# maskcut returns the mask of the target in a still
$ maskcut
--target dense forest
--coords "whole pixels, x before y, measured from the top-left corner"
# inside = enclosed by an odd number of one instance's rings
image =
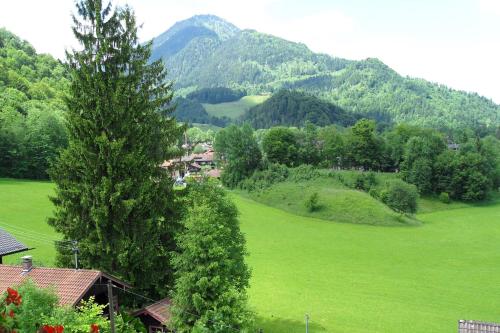
[[[153,48],[153,59],[162,58],[170,72],[170,78],[174,80],[179,93],[184,94],[206,87],[225,87],[244,90],[251,94],[276,92],[283,88],[303,90],[335,104],[349,112],[359,113],[365,116],[382,115],[398,124],[403,122],[443,129],[453,129],[466,127],[489,128],[499,126],[500,106],[477,94],[458,91],[420,79],[403,77],[376,58],[359,61],[352,61],[314,53],[305,46],[251,30],[240,30],[230,23],[213,16],[196,16],[178,23],[155,40]],[[193,34],[192,26],[212,31],[212,35],[205,33]],[[178,39],[183,39],[183,48],[178,47]],[[170,50],[163,54],[164,49]]]
[[[62,115],[66,110],[64,99],[69,82],[64,66],[49,55],[37,55],[34,48],[27,42],[20,39],[4,29],[0,29],[0,172],[0,176],[31,178],[47,178],[46,171],[51,161],[57,156],[58,150],[66,145],[67,141]]]
[[[275,126],[303,126],[306,122],[310,122],[316,125],[323,126],[334,124],[342,126],[348,126],[353,124],[356,120],[356,116],[343,110],[332,103],[326,102],[312,95],[295,91],[281,90],[263,103],[254,107],[243,115],[242,121],[247,121],[255,128],[267,128]]]
[[[246,95],[246,92],[242,90],[233,90],[228,88],[220,87],[214,88],[204,88],[190,93],[185,97],[191,100],[196,101],[200,103],[206,103],[215,104],[236,101],[240,99]]]

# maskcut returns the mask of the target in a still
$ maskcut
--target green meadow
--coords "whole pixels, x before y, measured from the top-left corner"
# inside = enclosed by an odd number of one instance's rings
[[[205,103],[203,106],[209,115],[217,117],[227,117],[232,119],[236,119],[242,115],[248,110],[253,107],[266,101],[270,96],[268,95],[251,95],[242,97],[239,101],[215,104],[209,104]]]
[[[394,227],[341,223],[309,216],[302,216],[286,210],[268,206],[237,194],[231,193],[240,211],[241,227],[246,236],[249,255],[247,261],[253,271],[249,293],[250,305],[257,315],[257,326],[267,332],[305,332],[304,315],[310,315],[310,333],[361,332],[456,332],[458,319],[472,319],[488,321],[500,321],[500,264],[500,202],[476,206],[459,204],[443,205],[427,200],[421,205],[426,213],[417,214],[420,226]],[[0,224],[29,245],[38,248],[31,253],[45,264],[53,264],[54,248],[48,239],[58,238],[45,222],[52,209],[48,196],[53,190],[51,183],[7,180],[0,180]],[[7,258],[7,262],[18,262],[19,254]],[[363,210],[363,201],[359,200],[358,210]],[[40,239],[32,238],[34,234],[40,235]]]
[[[34,249],[30,251],[12,255],[4,258],[4,263],[12,264],[16,264],[20,263],[20,257],[28,254],[33,256],[34,262],[40,265],[50,266],[54,264],[54,240],[59,239],[52,228],[46,222],[47,218],[52,214],[52,205],[48,198],[53,192],[53,184],[49,182],[30,181],[6,179],[0,179],[0,228],[6,230],[27,246]]]

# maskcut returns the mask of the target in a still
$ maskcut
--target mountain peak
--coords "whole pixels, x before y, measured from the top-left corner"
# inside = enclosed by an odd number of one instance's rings
[[[187,29],[197,29],[212,32],[222,41],[226,40],[232,37],[240,31],[240,29],[231,23],[217,16],[209,14],[205,14],[201,15],[196,15],[184,20],[176,22],[172,27],[154,39],[154,45],[159,46],[177,34]]]

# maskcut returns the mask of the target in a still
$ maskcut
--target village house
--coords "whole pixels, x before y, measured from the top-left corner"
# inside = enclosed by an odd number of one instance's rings
[[[1,229],[0,230],[0,264],[4,263],[3,262],[3,256],[5,256],[29,250],[29,248],[20,242],[16,240],[14,236]]]
[[[108,304],[107,284],[110,283],[115,287],[126,290],[132,287],[112,276],[96,270],[57,268],[33,267],[32,256],[24,256],[22,259],[22,265],[0,265],[0,290],[5,290],[9,287],[17,286],[29,279],[39,288],[53,288],[59,298],[60,305],[77,306],[81,300],[86,300],[93,296],[98,304]],[[116,311],[118,308],[118,299],[115,293],[113,298]]]
[[[214,150],[210,147],[208,150],[202,153],[185,155],[180,158],[172,159],[165,161],[161,164],[161,167],[169,171],[175,180],[182,179],[187,176],[198,177],[205,175],[211,177],[220,178],[220,170],[216,169],[215,156]]]
[[[138,311],[134,313],[134,317],[139,318],[146,327],[148,333],[163,332],[172,332],[167,326],[170,319],[171,315],[170,309],[172,304],[170,299],[165,298]]]

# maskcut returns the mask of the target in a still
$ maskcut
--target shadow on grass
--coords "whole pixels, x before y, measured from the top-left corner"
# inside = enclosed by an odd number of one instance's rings
[[[279,333],[283,332],[290,333],[300,333],[305,332],[305,319],[301,321],[297,320],[286,319],[273,317],[269,318],[264,318],[259,315],[256,319],[255,332],[257,333],[261,332],[264,333]],[[309,333],[325,333],[328,331],[324,327],[318,324],[313,321],[309,321]]]

